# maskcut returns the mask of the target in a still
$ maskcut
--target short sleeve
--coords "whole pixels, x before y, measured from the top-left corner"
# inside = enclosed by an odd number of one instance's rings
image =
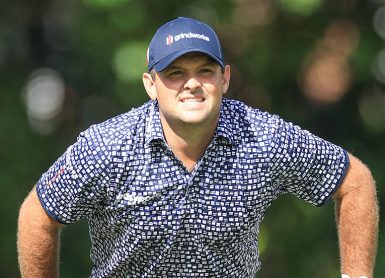
[[[298,197],[314,205],[320,206],[326,203],[326,202],[338,188],[344,178],[349,165],[349,161],[347,153],[344,149],[316,136],[311,133],[296,126],[278,119],[277,128],[272,140],[271,163],[272,179],[273,183],[277,186],[284,192],[289,192],[294,194]]]
[[[61,223],[68,224],[87,216],[100,205],[105,197],[105,188],[109,181],[108,156],[108,150],[96,128],[92,127],[86,131],[81,133],[75,143],[69,147],[66,151],[42,176],[37,184],[37,191],[41,204],[49,215]]]

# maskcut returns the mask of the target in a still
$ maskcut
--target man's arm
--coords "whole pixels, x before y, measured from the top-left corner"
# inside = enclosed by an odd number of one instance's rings
[[[62,225],[55,221],[47,215],[39,201],[35,187],[27,197],[23,203],[20,209],[18,221],[18,229],[17,238],[18,256],[20,271],[23,278],[39,278],[37,277],[53,278],[58,277],[58,261],[59,239],[60,229]]]
[[[343,182],[333,197],[336,205],[336,218],[338,230],[340,254],[341,260],[341,272],[353,278],[357,278],[362,276],[372,278],[374,269],[377,247],[378,227],[379,213],[374,180],[368,168],[357,158],[349,154],[350,165],[345,178]]]

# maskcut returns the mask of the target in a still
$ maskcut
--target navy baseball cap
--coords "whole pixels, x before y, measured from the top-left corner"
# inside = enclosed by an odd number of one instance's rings
[[[159,72],[163,70],[179,57],[190,52],[200,52],[206,54],[213,59],[223,68],[225,67],[221,46],[218,38],[214,30],[208,25],[200,21],[191,18],[183,17],[179,17],[166,23],[159,28],[150,42],[147,52],[148,70],[154,69]]]

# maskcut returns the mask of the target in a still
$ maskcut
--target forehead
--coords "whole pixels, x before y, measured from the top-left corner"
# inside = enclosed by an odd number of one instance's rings
[[[197,52],[189,52],[191,53],[187,53],[178,58],[170,64],[167,68],[172,67],[178,66],[182,66],[183,64],[192,63],[199,63],[206,64],[211,63],[216,64],[216,63],[212,58],[207,55],[203,53]]]

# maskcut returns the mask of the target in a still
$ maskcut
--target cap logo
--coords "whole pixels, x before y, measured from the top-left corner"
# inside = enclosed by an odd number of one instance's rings
[[[172,35],[168,35],[166,39],[166,43],[167,45],[171,45],[174,41],[178,41],[182,39],[199,39],[204,40],[209,42],[210,40],[210,38],[202,34],[193,33],[189,32],[190,33],[181,33],[177,35],[173,36]]]
[[[174,41],[173,36],[169,35],[168,35],[166,39],[166,43],[167,45],[171,45],[173,42]]]

